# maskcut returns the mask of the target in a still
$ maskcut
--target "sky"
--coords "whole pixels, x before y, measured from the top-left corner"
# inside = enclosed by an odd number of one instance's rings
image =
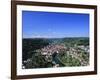
[[[47,12],[31,11],[22,11],[22,22],[23,38],[56,38],[71,37],[89,37],[89,14],[75,13],[66,13],[62,12],[64,13],[58,12]]]

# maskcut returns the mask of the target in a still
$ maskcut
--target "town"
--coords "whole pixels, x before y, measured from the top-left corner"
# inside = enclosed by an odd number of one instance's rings
[[[32,57],[26,60],[24,60],[23,65],[24,63],[23,68],[37,68],[41,67],[39,68],[52,67],[64,67],[79,66],[88,66],[89,64],[89,46],[88,44],[86,45],[81,44],[81,45],[76,44],[76,41],[73,45],[72,47],[72,45],[68,46],[68,44],[72,44],[71,43],[65,44],[65,41],[64,42],[60,42],[59,44],[59,40],[57,43],[52,43],[39,49],[37,49],[31,52],[32,53]],[[67,43],[67,40],[66,42]]]

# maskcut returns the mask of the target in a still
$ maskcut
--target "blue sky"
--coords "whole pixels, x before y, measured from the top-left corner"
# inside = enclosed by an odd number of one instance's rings
[[[44,12],[28,11],[22,11],[22,20],[23,34],[23,38],[56,38],[71,37],[89,37],[89,14],[83,14],[81,13],[82,14],[76,13],[62,13],[58,12],[60,13],[56,12],[58,13],[54,12]]]

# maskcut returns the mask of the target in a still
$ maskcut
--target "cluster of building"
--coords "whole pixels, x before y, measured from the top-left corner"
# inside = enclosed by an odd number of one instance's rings
[[[73,57],[77,59],[81,62],[81,64],[85,66],[85,65],[89,64],[89,63],[85,61],[85,60],[80,57],[82,55],[80,53],[83,51],[87,53],[88,55],[89,51],[89,46],[83,46],[71,47],[67,47],[63,44],[58,44],[54,45],[56,44],[53,44],[49,45],[41,49],[37,50],[37,52],[40,52],[43,56],[47,56],[45,57],[48,61],[52,55],[56,53],[57,54],[61,54],[63,52],[67,53],[67,55],[71,55]],[[50,62],[52,60],[51,58]]]
[[[42,54],[41,55],[45,56],[46,61],[53,63],[53,67],[59,67],[59,63],[56,63],[53,59],[53,55],[58,54],[62,54],[63,52],[67,54],[67,55],[71,55],[73,57],[71,58],[75,58],[78,59],[81,63],[82,66],[87,66],[89,63],[89,61],[85,61],[82,57],[81,59],[81,54],[79,54],[83,52],[81,51],[83,51],[88,54],[89,54],[89,46],[83,46],[85,45],[71,47],[67,46],[66,46],[63,44],[51,44],[35,51],[38,53],[38,52]],[[28,60],[24,61],[25,64],[31,61],[30,60],[29,58]],[[23,70],[25,68],[24,64],[23,66]]]
[[[56,53],[60,53],[59,52],[67,50],[69,48],[66,48],[64,44],[59,45],[55,44],[57,45],[54,44],[50,44],[52,45],[49,45],[39,50],[36,51],[39,52],[43,55],[51,55],[56,52]]]

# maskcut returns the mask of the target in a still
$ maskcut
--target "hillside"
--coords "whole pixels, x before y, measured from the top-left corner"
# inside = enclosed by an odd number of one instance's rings
[[[84,38],[78,37],[80,38],[49,38],[51,39],[47,38],[40,38],[36,39],[38,38],[32,39],[23,39],[23,64],[24,68],[38,68],[55,67],[60,67],[77,66],[85,66],[89,65],[89,38],[84,37]]]

